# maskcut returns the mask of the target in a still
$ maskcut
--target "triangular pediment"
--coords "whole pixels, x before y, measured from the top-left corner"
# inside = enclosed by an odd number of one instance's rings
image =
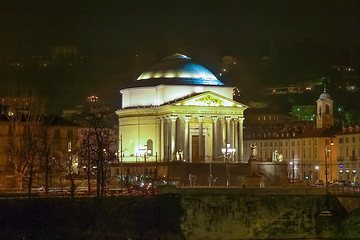
[[[173,103],[173,105],[182,106],[207,106],[228,107],[234,107],[247,108],[249,107],[245,105],[228,98],[216,93],[209,91],[202,93],[195,96],[192,96],[176,102],[177,103]]]

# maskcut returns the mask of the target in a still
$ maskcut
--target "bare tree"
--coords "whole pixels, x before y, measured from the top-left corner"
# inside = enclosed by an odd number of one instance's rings
[[[64,148],[59,149],[61,150],[56,152],[57,157],[55,157],[55,162],[56,160],[57,166],[63,172],[64,172],[69,179],[70,185],[70,194],[71,198],[75,198],[75,191],[76,185],[75,181],[76,177],[78,174],[78,164],[77,149],[72,147],[68,147],[66,152]]]
[[[96,138],[94,134],[87,128],[82,128],[81,131],[80,140],[81,142],[79,144],[80,148],[80,152],[79,156],[81,157],[81,161],[80,165],[82,166],[87,180],[88,194],[89,196],[91,193],[91,181],[92,177],[94,174],[94,168],[96,165],[97,154],[97,150],[94,148],[95,144],[95,140]]]
[[[50,154],[49,158],[50,164],[53,164],[53,159],[55,163],[55,166],[47,166],[52,168],[52,172],[56,172],[58,177],[60,177],[60,183],[62,186],[62,176],[66,174],[66,179],[70,180],[69,181],[71,198],[75,196],[75,192],[76,184],[75,180],[78,180],[79,166],[78,156],[79,152],[78,141],[78,127],[67,121],[64,121],[64,119],[59,119],[59,121],[51,127],[51,137],[52,143],[50,140],[51,146],[48,146],[47,150]]]
[[[27,95],[20,98],[9,98],[9,101],[7,105],[8,131],[8,145],[9,165],[13,168],[16,180],[16,187],[19,189],[23,189],[23,183],[24,179],[28,179],[28,189],[29,197],[31,196],[31,192],[34,170],[36,161],[39,157],[38,145],[39,143],[39,126],[44,110],[44,105],[33,95],[29,97]]]
[[[87,154],[91,154],[94,158],[95,162],[93,166],[95,167],[96,171],[96,189],[97,197],[101,197],[104,196],[104,191],[107,183],[107,179],[108,175],[107,166],[109,162],[114,160],[116,156],[116,150],[113,150],[113,146],[117,145],[112,143],[117,140],[113,138],[111,129],[106,123],[114,116],[114,112],[112,111],[106,106],[98,104],[92,104],[89,108],[83,111],[78,117],[80,124],[85,126],[89,129],[85,140],[88,141],[88,146]],[[91,157],[87,160],[91,161]]]
[[[52,170],[56,163],[55,162],[55,150],[56,138],[55,131],[52,125],[53,125],[56,117],[54,116],[50,116],[44,118],[41,125],[40,126],[40,140],[39,138],[40,144],[39,148],[40,160],[40,166],[44,174],[45,187],[45,191],[46,195],[49,191],[49,188],[50,174]]]

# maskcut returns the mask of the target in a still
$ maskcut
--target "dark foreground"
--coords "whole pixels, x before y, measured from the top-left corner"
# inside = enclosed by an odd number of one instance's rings
[[[54,239],[137,239],[184,239],[183,235],[180,228],[180,219],[182,215],[182,211],[179,203],[178,197],[171,195],[142,198],[140,197],[102,198],[103,199],[89,198],[83,198],[74,200],[61,198],[41,199],[34,199],[30,200],[24,199],[9,199],[0,201],[0,239]]]
[[[132,196],[110,197],[98,199],[94,198],[79,198],[75,199],[59,198],[9,199],[0,199],[0,239],[92,239],[195,239],[342,239],[360,239],[360,212],[358,207],[360,203],[359,197],[344,197],[330,196],[328,203],[332,216],[321,216],[321,212],[326,208],[326,196],[322,194],[296,194],[297,190],[275,194],[268,191],[259,194],[260,190],[252,191],[217,189],[210,190],[202,189],[189,189],[181,192],[151,196]]]

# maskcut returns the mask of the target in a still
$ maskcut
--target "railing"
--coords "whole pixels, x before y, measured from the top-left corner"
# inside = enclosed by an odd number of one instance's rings
[[[360,186],[329,186],[329,192],[334,195],[360,195]]]

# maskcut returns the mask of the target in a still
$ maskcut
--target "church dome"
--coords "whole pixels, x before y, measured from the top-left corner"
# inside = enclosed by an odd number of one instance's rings
[[[216,78],[214,74],[209,71],[208,69],[201,65],[193,62],[190,57],[177,53],[168,57],[167,57],[161,62],[153,66],[143,73],[137,78],[137,82],[143,84],[149,85],[156,84],[174,84],[187,85],[191,84],[202,85],[224,85],[221,81]]]
[[[319,99],[323,100],[330,99],[331,99],[330,94],[326,93],[328,92],[324,92],[320,95]]]

